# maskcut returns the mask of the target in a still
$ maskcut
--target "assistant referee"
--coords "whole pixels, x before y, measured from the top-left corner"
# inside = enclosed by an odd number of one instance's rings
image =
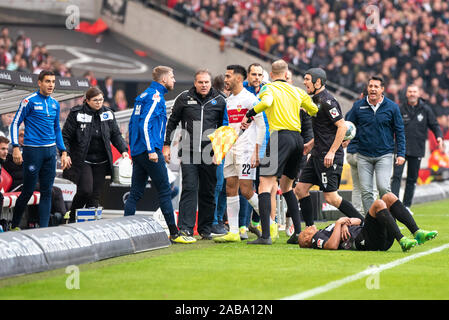
[[[292,188],[292,184],[298,173],[304,146],[301,134],[300,108],[305,109],[309,115],[313,116],[318,112],[318,108],[313,102],[310,96],[303,90],[287,83],[288,64],[282,60],[278,60],[272,63],[272,69],[270,75],[272,82],[265,85],[259,93],[260,102],[248,111],[242,122],[242,128],[245,129],[249,126],[248,119],[265,110],[270,130],[270,137],[265,156],[268,161],[260,165],[259,204],[259,211],[261,219],[262,236],[256,240],[246,243],[251,244],[263,244],[268,245],[272,244],[270,234],[271,190],[276,184],[278,178],[280,178],[280,187],[295,227],[295,233],[299,233],[301,229],[298,203]]]

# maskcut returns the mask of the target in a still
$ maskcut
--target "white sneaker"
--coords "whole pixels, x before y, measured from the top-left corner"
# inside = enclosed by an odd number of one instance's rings
[[[285,231],[287,236],[290,237],[293,235],[294,231],[294,227],[291,216],[286,218],[286,222]]]

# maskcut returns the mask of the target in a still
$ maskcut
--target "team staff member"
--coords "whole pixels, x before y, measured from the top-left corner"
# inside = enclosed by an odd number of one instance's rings
[[[405,138],[403,120],[398,105],[393,101],[383,95],[384,89],[384,80],[380,77],[374,76],[369,79],[367,88],[368,93],[367,97],[356,101],[347,116],[347,120],[353,122],[357,129],[356,138],[358,142],[356,155],[364,212],[368,211],[374,201],[373,182],[373,177],[375,176],[380,198],[386,193],[390,192],[390,184],[393,167],[393,155],[396,149],[397,155],[395,165],[402,165],[405,160]]]
[[[166,106],[164,96],[169,91],[174,89],[175,79],[172,68],[164,66],[158,66],[153,69],[152,74],[153,80],[149,87],[135,99],[134,107],[129,124],[129,129],[130,149],[133,160],[133,169],[131,187],[129,196],[125,203],[124,216],[134,215],[136,210],[136,205],[143,195],[150,176],[153,186],[158,190],[160,207],[163,214],[170,233],[170,240],[175,243],[192,243],[196,241],[194,238],[190,237],[181,236],[176,225],[173,208],[171,200],[171,190],[169,182],[167,170],[162,152],[164,134],[166,123]]]
[[[24,170],[24,183],[22,192],[18,198],[13,212],[12,229],[17,229],[27,204],[35,189],[36,184],[39,180],[40,188],[39,221],[39,227],[47,227],[49,222],[51,206],[51,193],[56,173],[56,147],[61,151],[61,168],[70,167],[71,162],[67,155],[66,149],[63,140],[59,123],[60,107],[58,102],[51,96],[55,87],[55,74],[51,71],[42,71],[38,77],[39,90],[22,100],[11,126],[11,136],[13,148],[13,160],[18,165],[23,162]],[[23,156],[19,148],[19,127],[23,121],[25,125]]]
[[[293,181],[297,176],[301,159],[303,154],[303,140],[301,136],[300,107],[304,108],[313,117],[319,109],[312,101],[311,97],[303,90],[286,83],[288,68],[287,62],[280,60],[273,62],[270,75],[273,82],[265,85],[259,93],[260,102],[246,114],[242,121],[242,128],[246,129],[248,125],[248,119],[265,110],[270,128],[270,141],[267,146],[266,157],[269,161],[261,165],[261,172],[259,190],[259,213],[261,218],[262,232],[261,237],[247,244],[271,244],[270,229],[271,196],[270,192],[280,177],[280,187],[295,227],[295,231],[299,234],[300,222],[298,203],[292,188]]]
[[[214,217],[215,205],[214,192],[217,180],[216,175],[217,165],[212,162],[213,153],[210,142],[207,138],[205,132],[212,132],[217,128],[227,123],[226,101],[224,96],[218,91],[212,87],[210,71],[200,70],[195,74],[193,87],[181,93],[175,100],[171,115],[168,121],[163,151],[166,161],[170,162],[170,149],[172,133],[181,121],[183,132],[180,147],[181,151],[182,191],[179,206],[178,226],[182,234],[192,236],[196,218],[197,204],[198,206],[198,233],[205,239],[212,239],[211,230]]]
[[[309,190],[314,185],[318,185],[323,192],[325,201],[337,208],[347,216],[359,218],[363,220],[363,216],[353,207],[351,203],[343,199],[337,192],[340,182],[344,159],[344,152],[342,144],[347,128],[341,112],[341,108],[338,102],[326,89],[325,84],[327,77],[325,71],[320,68],[312,68],[306,71],[304,78],[304,83],[308,94],[313,95],[313,102],[320,107],[316,116],[312,120],[314,138],[312,144],[311,156],[302,172],[298,183],[295,188],[295,192],[300,202],[301,209],[307,226],[313,225],[313,206]],[[289,239],[290,243],[297,243],[297,239],[299,232]]]
[[[299,244],[301,248],[307,248],[331,250],[341,249],[346,250],[377,251],[387,251],[396,239],[404,252],[409,250],[416,245],[421,244],[434,238],[438,235],[438,231],[428,231],[419,229],[415,221],[405,207],[393,193],[387,193],[380,199],[374,201],[368,212],[366,219],[364,223],[358,218],[352,218],[344,217],[337,220],[336,223],[328,226],[324,229],[318,230],[315,225],[307,227],[299,236]],[[396,223],[395,218],[405,225],[413,235],[415,239],[410,239],[404,236]]]
[[[408,164],[407,169],[407,174],[405,190],[403,200],[404,205],[409,208],[412,204],[418,174],[422,157],[425,155],[425,142],[427,137],[428,129],[432,131],[437,139],[438,144],[440,149],[444,150],[443,143],[443,135],[432,109],[420,98],[418,86],[414,84],[407,86],[406,95],[407,102],[400,106],[400,110],[404,124],[404,128],[406,141],[406,147],[405,160]],[[397,197],[399,194],[401,180],[405,162],[404,164],[395,166],[393,173],[391,184],[391,190]]]
[[[77,185],[77,191],[73,199],[70,214],[69,222],[75,222],[75,214],[77,209],[84,207],[98,207],[100,195],[104,185],[105,180],[105,176],[112,173],[113,160],[112,155],[111,142],[124,157],[129,157],[127,145],[122,136],[111,108],[107,107],[103,104],[104,100],[103,92],[98,87],[92,87],[86,91],[84,103],[73,107],[71,110],[63,127],[62,134],[67,151],[72,163],[71,168],[66,168],[63,172],[63,177],[72,181]]]

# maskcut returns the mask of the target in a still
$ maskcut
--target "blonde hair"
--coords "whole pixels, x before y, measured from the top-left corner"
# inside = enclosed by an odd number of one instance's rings
[[[154,81],[160,82],[164,76],[171,72],[173,72],[173,69],[169,67],[165,66],[156,66],[152,71],[152,77]]]
[[[280,59],[281,60],[277,60],[272,63],[272,70],[271,72],[275,75],[281,75],[288,71],[288,65],[284,60]]]
[[[303,248],[310,248],[312,244],[311,239],[312,241],[312,237],[316,234],[315,233],[307,232],[304,230],[299,234],[298,241],[300,247]]]

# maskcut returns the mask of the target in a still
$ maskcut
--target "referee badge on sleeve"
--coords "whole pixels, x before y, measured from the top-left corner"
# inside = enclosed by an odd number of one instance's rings
[[[340,114],[336,107],[335,107],[331,109],[330,110],[329,112],[333,119],[334,118],[335,118],[339,116]]]

